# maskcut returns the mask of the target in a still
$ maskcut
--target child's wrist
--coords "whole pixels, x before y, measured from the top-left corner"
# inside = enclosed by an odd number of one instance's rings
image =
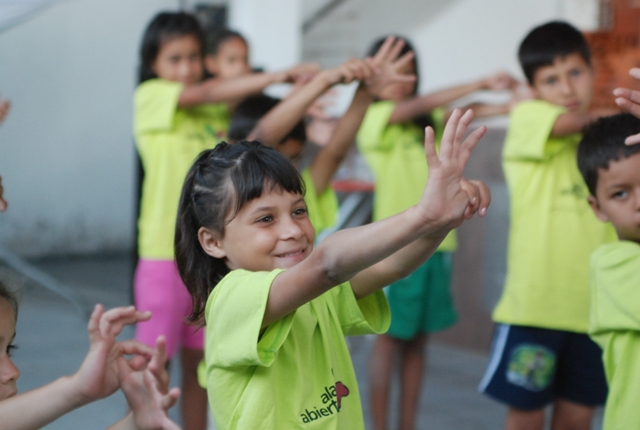
[[[59,378],[57,382],[61,387],[60,395],[65,396],[67,401],[72,409],[81,407],[98,399],[95,399],[83,392],[81,383],[78,379],[77,373],[71,376],[66,376]]]

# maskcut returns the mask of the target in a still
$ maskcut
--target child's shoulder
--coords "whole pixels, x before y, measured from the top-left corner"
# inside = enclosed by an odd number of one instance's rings
[[[566,112],[566,108],[541,99],[530,99],[519,102],[513,109],[510,114],[510,120],[528,119],[533,121],[539,118],[545,118],[550,115],[556,117],[565,112]]]
[[[605,244],[599,247],[593,254],[591,260],[592,267],[598,271],[612,272],[623,270],[630,265],[638,268],[638,272],[640,272],[640,244],[630,241],[617,241],[611,243]]]
[[[156,78],[154,79],[150,79],[143,82],[138,85],[135,90],[135,97],[137,98],[147,96],[151,94],[154,94],[170,92],[179,92],[183,89],[184,85],[179,82],[171,81],[164,79]]]

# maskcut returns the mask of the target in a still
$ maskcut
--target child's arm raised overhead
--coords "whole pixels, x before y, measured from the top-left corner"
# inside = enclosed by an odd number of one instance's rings
[[[207,103],[214,103],[230,101],[258,93],[271,84],[289,82],[296,79],[298,76],[316,73],[319,67],[314,64],[301,64],[281,72],[255,73],[245,76],[229,79],[209,79],[199,84],[183,88],[178,100],[178,107],[187,107]]]
[[[389,120],[390,124],[409,121],[417,117],[428,113],[438,107],[446,105],[460,98],[479,90],[494,90],[498,91],[511,89],[517,82],[509,75],[503,72],[499,72],[486,78],[477,81],[448,88],[421,96],[417,96],[397,103],[395,108]]]
[[[403,65],[412,60],[414,56],[413,52],[408,52],[398,59],[398,56],[404,45],[404,41],[389,37],[385,41],[374,57],[367,60],[374,66],[374,72],[365,82],[360,84],[346,113],[339,121],[335,131],[326,146],[322,148],[313,161],[310,167],[310,173],[318,196],[328,187],[332,177],[345,157],[349,149],[355,140],[359,128],[370,105],[382,89],[388,84],[394,82],[415,82],[415,76],[399,74],[398,71]]]
[[[612,92],[616,96],[615,103],[623,110],[630,113],[640,119],[640,92],[625,88],[617,88]],[[628,137],[624,140],[627,145],[636,144],[640,143],[640,134],[636,134]],[[640,68],[632,68],[629,72],[630,75],[635,78],[640,80]]]
[[[462,178],[465,165],[473,148],[486,129],[482,127],[461,141],[473,116],[470,111],[463,117],[460,110],[455,110],[446,125],[439,154],[436,153],[432,130],[428,129],[425,140],[427,162],[430,174],[419,204],[395,216],[367,225],[334,233],[321,242],[304,261],[277,275],[271,287],[263,322],[263,328],[276,321],[340,283],[351,280],[356,296],[363,297],[402,277],[400,273],[429,258],[450,230],[457,227],[479,210],[484,213],[488,204],[488,190],[479,191],[485,185],[469,187]],[[366,270],[418,240],[419,244],[408,248],[401,256],[414,253],[413,261],[405,263],[404,270],[390,268],[390,261],[367,272]],[[375,275],[385,278],[377,281]]]
[[[91,316],[88,327],[90,342],[89,352],[78,370],[74,375],[61,378],[43,387],[0,401],[0,416],[2,420],[2,429],[11,430],[22,430],[39,429],[72,410],[94,401],[108,396],[115,392],[119,386],[116,359],[123,354],[134,354],[151,357],[153,349],[133,340],[116,343],[116,337],[122,330],[123,326],[150,319],[150,312],[137,312],[133,306],[122,308],[115,308],[105,312],[101,305],[97,305]]]

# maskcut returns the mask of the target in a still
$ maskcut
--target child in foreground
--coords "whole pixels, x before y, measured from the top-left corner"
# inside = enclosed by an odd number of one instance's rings
[[[15,296],[0,281],[0,413],[2,430],[32,430],[39,429],[74,409],[110,395],[119,388],[123,390],[132,412],[119,422],[111,426],[110,430],[162,429],[169,430],[179,430],[178,426],[167,417],[167,410],[176,403],[179,393],[179,389],[168,390],[168,375],[165,369],[166,356],[163,338],[158,339],[155,350],[143,344],[133,341],[116,342],[116,337],[126,325],[149,319],[151,313],[137,312],[134,307],[115,308],[105,312],[101,305],[97,305],[89,320],[90,349],[83,363],[74,375],[61,378],[47,385],[23,394],[17,394],[16,382],[21,374],[11,359],[11,353],[15,348],[16,326],[18,306]],[[123,354],[136,354],[128,360],[124,358]]]
[[[270,429],[309,428],[336,429],[363,429],[364,425],[355,375],[344,336],[385,331],[389,323],[389,309],[381,288],[405,276],[429,258],[448,232],[476,213],[484,215],[490,200],[488,188],[482,183],[463,180],[462,173],[472,149],[486,130],[481,128],[462,139],[473,115],[456,110],[447,125],[439,154],[435,152],[432,129],[427,128],[425,142],[430,175],[421,200],[413,207],[389,219],[330,235],[314,249],[314,230],[307,215],[302,181],[294,166],[281,154],[256,142],[223,143],[200,155],[189,172],[182,191],[176,236],[176,258],[181,275],[195,303],[189,320],[206,324],[206,354],[209,401],[217,425],[223,429]]]
[[[520,103],[512,110],[502,156],[504,173],[510,194],[511,215],[507,256],[507,274],[503,293],[492,317],[497,324],[489,366],[480,384],[480,390],[509,406],[505,428],[509,430],[544,428],[546,406],[553,405],[551,429],[569,428],[585,430],[590,429],[594,407],[604,404],[607,390],[600,349],[588,336],[590,299],[588,273],[589,257],[598,247],[616,239],[611,225],[600,223],[589,209],[586,199],[588,192],[576,166],[576,153],[582,127],[599,117],[611,114],[611,110],[590,111],[594,78],[588,45],[579,30],[564,22],[551,22],[533,29],[521,43],[518,56],[530,87],[536,99]]]
[[[578,166],[589,189],[588,201],[597,217],[602,221],[613,223],[620,241],[601,246],[592,256],[590,276],[591,288],[591,316],[590,335],[603,349],[603,359],[609,388],[604,417],[604,430],[640,429],[640,390],[640,363],[637,359],[640,355],[640,145],[625,145],[625,138],[640,133],[640,119],[628,114],[618,115],[601,119],[586,130],[578,150]]]

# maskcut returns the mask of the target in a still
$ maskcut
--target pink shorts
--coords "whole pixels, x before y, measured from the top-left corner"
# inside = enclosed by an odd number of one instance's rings
[[[137,323],[135,339],[150,346],[155,346],[155,342],[158,336],[165,334],[168,358],[172,357],[180,347],[203,350],[204,340],[204,329],[186,324],[186,317],[190,314],[192,307],[191,298],[179,275],[175,262],[171,260],[148,260],[140,259],[137,265],[134,282],[135,303],[138,310],[152,312],[152,316],[149,321]]]

